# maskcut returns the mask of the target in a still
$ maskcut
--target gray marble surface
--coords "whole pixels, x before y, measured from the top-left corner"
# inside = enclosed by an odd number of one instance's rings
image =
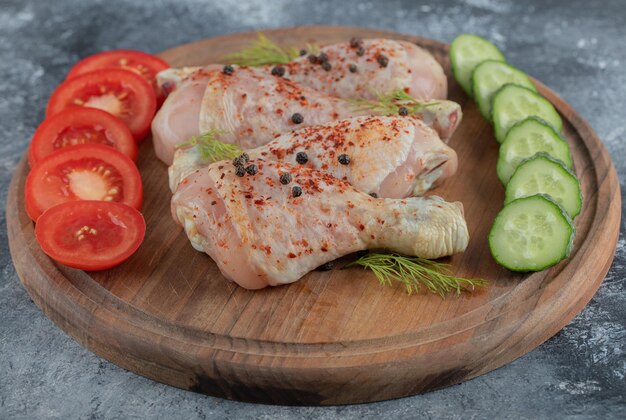
[[[65,0],[46,1],[0,0],[0,200],[4,209],[10,177],[36,126],[43,118],[47,98],[73,63],[85,56],[105,49],[130,48],[156,52],[201,38],[233,32],[313,23],[358,25],[416,34],[448,42],[461,32],[476,32],[494,41],[512,62],[551,87],[588,119],[608,148],[618,168],[623,194],[626,171],[626,1],[502,1],[490,0],[413,2],[409,1],[359,1],[253,0],[167,0],[151,1],[111,0],[99,1]],[[182,391],[137,376],[91,354],[53,325],[35,306],[19,282],[9,257],[4,210],[0,233],[0,418],[273,418],[521,418],[626,418],[626,241],[622,227],[615,260],[604,283],[585,310],[552,339],[511,364],[461,385],[419,396],[373,404],[324,408],[267,406],[233,402]]]

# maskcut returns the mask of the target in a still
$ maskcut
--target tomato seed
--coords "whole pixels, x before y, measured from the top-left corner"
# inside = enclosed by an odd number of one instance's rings
[[[85,234],[95,235],[97,234],[97,230],[86,225],[85,225],[76,232],[75,235],[79,241],[85,239]]]

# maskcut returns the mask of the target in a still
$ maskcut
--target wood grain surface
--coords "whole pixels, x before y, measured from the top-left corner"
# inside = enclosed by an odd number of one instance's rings
[[[502,206],[504,192],[495,172],[498,147],[490,126],[450,75],[446,44],[417,37],[366,29],[316,26],[263,31],[280,45],[300,47],[309,42],[323,44],[348,40],[351,36],[396,38],[412,41],[428,49],[444,65],[449,81],[449,98],[462,104],[465,118],[449,144],[459,153],[459,172],[433,193],[464,204],[471,240],[466,252],[448,259],[456,275],[489,279],[490,287],[472,294],[452,295],[444,299],[434,295],[407,295],[403,287],[381,287],[373,275],[359,268],[311,273],[295,284],[250,292],[224,280],[209,256],[193,251],[183,231],[170,216],[166,166],[156,159],[149,140],[143,143],[138,164],[145,185],[144,213],[147,223],[147,237],[137,253],[122,265],[102,272],[84,272],[57,265],[42,252],[35,241],[33,225],[24,211],[23,188],[29,168],[25,156],[15,172],[9,192],[7,218],[11,254],[20,279],[37,305],[62,329],[88,349],[126,369],[170,385],[225,398],[266,403],[323,405],[375,401],[405,396],[451,385],[493,370],[525,354],[556,333],[584,307],[600,285],[613,259],[620,221],[620,191],[616,173],[604,146],[586,122],[566,103],[538,81],[538,90],[555,105],[564,118],[564,134],[570,144],[584,196],[584,208],[576,222],[577,234],[572,257],[553,268],[529,275],[512,273],[496,265],[489,253],[486,237],[495,216]],[[219,62],[224,55],[242,47],[257,37],[253,32],[212,38],[166,51],[160,55],[174,66]]]

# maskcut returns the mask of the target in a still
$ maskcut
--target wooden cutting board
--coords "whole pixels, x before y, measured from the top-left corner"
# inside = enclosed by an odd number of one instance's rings
[[[42,253],[34,238],[33,225],[24,211],[24,181],[29,169],[25,156],[17,168],[8,194],[7,219],[11,253],[17,272],[33,300],[58,326],[91,351],[133,372],[177,387],[231,399],[256,402],[311,405],[367,402],[406,396],[454,384],[496,369],[533,349],[561,329],[585,306],[601,283],[613,259],[620,223],[620,191],[616,173],[604,146],[586,122],[570,106],[538,81],[539,91],[554,103],[564,118],[564,132],[571,147],[584,196],[584,209],[576,221],[577,234],[571,258],[546,271],[527,275],[511,273],[495,264],[489,253],[486,236],[503,202],[503,190],[495,171],[498,147],[489,125],[451,77],[446,45],[432,40],[370,29],[314,26],[264,31],[270,38],[284,46],[303,47],[307,42],[322,44],[345,41],[354,36],[406,39],[427,48],[445,66],[449,83],[449,97],[462,105],[465,118],[449,144],[457,151],[460,163],[458,173],[435,192],[441,196],[463,202],[471,238],[467,252],[449,259],[457,276],[485,278],[491,283],[487,290],[443,298],[432,295],[407,295],[403,287],[381,287],[372,274],[358,268],[311,273],[295,284],[251,292],[226,281],[208,256],[193,250],[183,232],[170,216],[166,166],[156,159],[149,140],[142,144],[138,162],[145,188],[144,214],[147,222],[147,239],[132,258],[114,269],[89,273],[57,265]],[[166,51],[160,55],[174,66],[220,62],[224,55],[244,46],[257,37],[253,32],[212,38]]]

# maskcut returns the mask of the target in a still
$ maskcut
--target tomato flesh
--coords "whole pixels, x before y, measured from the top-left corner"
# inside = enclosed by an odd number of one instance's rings
[[[72,108],[61,112],[47,119],[39,126],[34,135],[29,150],[29,162],[31,167],[44,157],[62,148],[85,144],[102,144],[115,148],[133,160],[136,160],[138,152],[136,143],[133,138],[132,134],[122,121],[106,112],[92,108]]]
[[[26,209],[30,217],[35,221],[47,209],[57,204],[68,201],[87,200],[100,200],[110,202],[121,202],[140,210],[143,197],[141,179],[138,171],[133,162],[121,153],[109,147],[96,144],[89,144],[62,149],[49,155],[34,166],[27,178],[25,191]]]
[[[90,107],[105,111],[121,119],[129,128],[135,139],[139,140],[145,137],[149,130],[151,121],[156,111],[156,98],[153,88],[145,79],[133,72],[121,69],[104,69],[87,73],[65,81],[52,94],[45,113],[49,117],[71,107]]]
[[[54,149],[90,143],[96,143],[111,146],[115,144],[109,140],[103,127],[99,126],[80,126],[78,127],[66,127],[63,131],[59,132],[57,137],[53,141],[52,145]]]
[[[133,92],[120,84],[108,83],[103,83],[97,86],[91,85],[76,94],[73,103],[78,105],[100,109],[125,120],[131,111],[130,107],[132,102],[132,98]]]
[[[56,261],[68,266],[85,270],[101,270],[117,265],[125,260],[136,251],[144,238],[146,226],[142,215],[132,207],[120,203],[97,201],[78,201],[62,203],[54,206],[44,212],[37,222],[35,229],[36,238],[44,252]]]
[[[156,77],[157,73],[170,67],[168,63],[156,56],[138,51],[130,50],[113,50],[92,55],[82,60],[71,69],[67,76],[68,79],[96,70],[115,68],[119,68],[132,71],[141,76],[153,87],[159,104],[163,101],[165,95],[159,88],[156,82]]]
[[[115,167],[108,165],[101,160],[92,158],[73,161],[68,161],[67,166],[60,171],[61,176],[59,179],[64,185],[58,186],[63,189],[67,189],[67,196],[74,195],[77,199],[86,200],[121,201],[123,199],[121,174],[117,171]]]

